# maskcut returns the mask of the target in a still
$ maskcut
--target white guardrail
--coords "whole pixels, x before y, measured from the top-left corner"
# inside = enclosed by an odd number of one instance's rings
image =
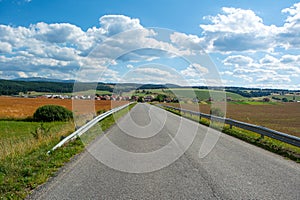
[[[100,121],[112,114],[121,110],[125,108],[134,103],[135,102],[132,102],[127,104],[110,110],[100,115],[99,115],[87,123],[71,134],[66,137],[62,140],[49,151],[46,153],[50,154],[53,151],[60,147],[66,143],[79,137],[83,134]]]
[[[193,111],[174,107],[165,105],[161,105],[159,106],[179,111],[185,113],[190,113],[188,114],[199,116],[201,120],[201,117],[214,121],[221,122],[230,125],[230,129],[233,126],[238,127],[242,129],[251,131],[260,134],[262,138],[263,137],[265,136],[281,141],[295,146],[300,147],[300,138],[298,137],[277,131],[261,126],[259,126],[239,121],[227,118],[224,118],[220,117]]]

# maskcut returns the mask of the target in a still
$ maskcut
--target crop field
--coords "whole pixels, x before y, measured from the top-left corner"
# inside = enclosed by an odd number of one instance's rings
[[[21,118],[31,117],[37,108],[41,106],[50,104],[55,105],[59,105],[63,106],[72,111],[72,104],[74,104],[74,111],[82,113],[89,113],[93,111],[104,110],[108,110],[112,108],[112,107],[116,107],[128,103],[125,101],[103,101],[81,100],[74,100],[73,103],[71,99],[55,99],[33,98],[24,98],[10,97],[0,96],[0,119],[16,118],[23,119]]]
[[[278,103],[274,104],[270,103],[263,103],[255,105],[248,104],[239,104],[227,103],[226,117],[241,121],[266,127],[289,134],[294,135],[300,137],[300,103]],[[210,105],[205,105],[199,104],[199,107],[197,109],[197,104],[181,104],[181,107],[184,109],[199,111],[205,113],[210,113]],[[172,103],[168,104],[168,105],[176,107],[180,107],[180,104]]]

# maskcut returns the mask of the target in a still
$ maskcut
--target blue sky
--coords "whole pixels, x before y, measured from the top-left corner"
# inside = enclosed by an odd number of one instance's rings
[[[220,85],[271,88],[277,88],[300,89],[300,4],[296,1],[281,0],[277,1],[266,0],[262,1],[238,1],[188,0],[184,1],[164,0],[157,1],[121,0],[112,0],[108,1],[92,0],[87,1],[57,0],[46,1],[40,0],[0,0],[0,78],[11,79],[22,77],[43,77],[65,79],[77,79],[83,81],[125,82],[168,83],[194,85]]]

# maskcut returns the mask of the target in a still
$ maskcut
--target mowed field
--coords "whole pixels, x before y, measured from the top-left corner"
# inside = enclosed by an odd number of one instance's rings
[[[227,103],[227,108],[226,117],[249,123],[267,127],[282,132],[300,137],[300,103],[287,103],[265,104],[253,105],[239,104]],[[205,113],[209,113],[210,109],[210,105],[204,105],[200,104],[198,109],[196,104],[181,104],[182,108],[186,109],[191,110],[199,111]],[[180,107],[180,104],[170,103],[170,106]]]
[[[0,118],[4,119],[11,118],[18,118],[20,119],[33,116],[34,113],[38,107],[45,105],[60,105],[72,111],[83,113],[89,113],[94,111],[105,110],[107,111],[113,107],[115,107],[129,103],[125,101],[103,101],[81,100],[74,100],[73,103],[71,99],[55,99],[33,98],[22,98],[12,97],[0,96]],[[72,108],[74,104],[74,110]]]

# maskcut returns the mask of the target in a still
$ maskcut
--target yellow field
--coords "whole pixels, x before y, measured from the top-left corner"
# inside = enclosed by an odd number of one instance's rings
[[[10,97],[0,96],[0,118],[24,118],[33,116],[36,109],[41,106],[50,104],[55,105],[60,105],[72,111],[72,103],[75,103],[75,108],[76,112],[85,113],[89,113],[94,110],[96,111],[101,110],[108,110],[115,107],[129,103],[125,101],[103,101],[81,100],[74,100],[74,102],[70,99],[54,99],[32,98],[24,98]]]

